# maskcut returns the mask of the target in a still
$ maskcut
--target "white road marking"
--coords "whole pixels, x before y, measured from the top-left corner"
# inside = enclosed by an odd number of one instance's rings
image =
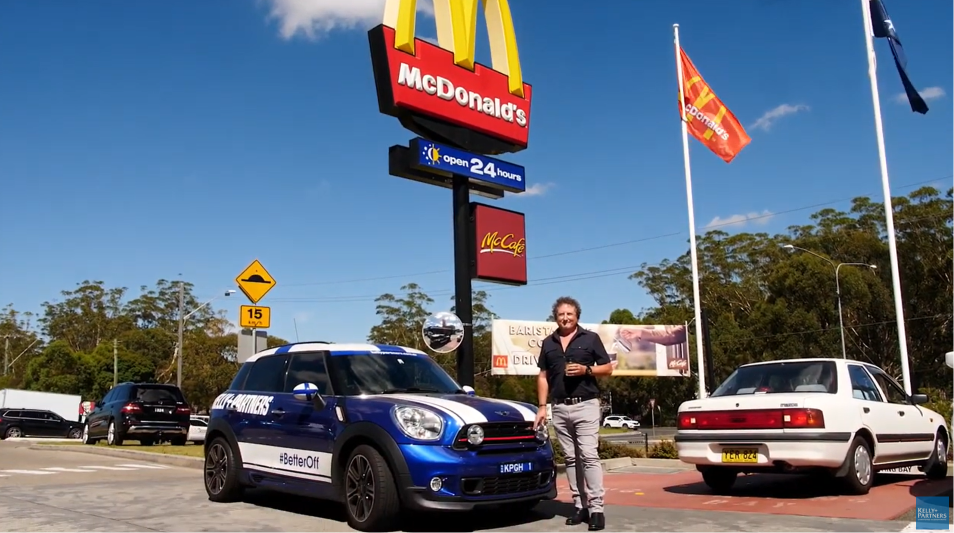
[[[16,470],[10,469],[12,470],[0,470],[0,472],[10,473],[15,474],[40,475],[48,475],[55,474],[55,472],[51,472],[39,470]]]
[[[155,469],[167,469],[167,466],[158,465],[136,464],[119,464],[115,466],[122,467],[136,468]]]
[[[935,533],[945,532],[949,532],[951,529],[917,529],[916,522],[911,522],[901,530],[902,533],[911,532]]]
[[[116,467],[108,466],[84,466],[80,468],[98,469],[114,471],[132,471],[136,469],[132,468]]]
[[[60,467],[47,467],[42,470],[47,470],[59,472],[87,473],[95,472],[95,470],[83,469],[68,468]]]

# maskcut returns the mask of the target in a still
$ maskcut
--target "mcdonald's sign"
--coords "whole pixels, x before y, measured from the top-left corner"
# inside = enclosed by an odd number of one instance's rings
[[[487,155],[516,152],[528,146],[532,89],[523,79],[508,0],[433,0],[439,46],[415,37],[416,0],[387,0],[383,23],[368,32],[380,113],[397,117],[405,128],[425,138],[450,144],[465,150]],[[475,50],[478,4],[483,5],[490,45],[493,69],[475,62]]]

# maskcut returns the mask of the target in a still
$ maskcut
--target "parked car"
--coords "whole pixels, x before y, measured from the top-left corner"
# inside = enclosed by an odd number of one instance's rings
[[[120,446],[126,440],[138,440],[141,445],[149,446],[162,441],[168,441],[174,445],[184,445],[187,441],[189,433],[191,410],[179,388],[170,384],[144,383],[127,383],[119,384],[108,392],[103,399],[96,402],[94,408],[87,417],[83,428],[82,439],[87,444],[93,444],[105,438],[109,445]]]
[[[54,437],[78,439],[82,436],[82,426],[80,422],[67,420],[58,414],[48,410],[26,409],[11,409],[0,409],[0,439],[27,437]]]
[[[510,512],[527,512],[534,504],[557,496],[555,463],[546,425],[533,429],[536,407],[522,403],[474,396],[472,387],[462,387],[423,351],[395,346],[358,344],[300,343],[268,349],[252,356],[240,368],[228,389],[213,401],[205,446],[204,486],[211,501],[219,502],[237,501],[247,486],[297,493],[343,503],[349,526],[362,531],[392,528],[401,510],[468,511],[481,507],[505,505]]]
[[[605,428],[627,428],[633,430],[641,426],[639,422],[624,415],[609,415],[604,418],[602,425]]]
[[[744,365],[738,368],[707,398],[684,402],[678,409],[678,428],[674,438],[681,461],[697,465],[706,484],[716,492],[723,493],[731,489],[739,473],[775,472],[780,473],[822,472],[841,479],[850,493],[867,494],[878,471],[916,466],[930,479],[943,479],[947,474],[946,458],[950,443],[950,429],[941,415],[922,406],[929,400],[925,394],[908,395],[894,379],[875,365],[853,360],[818,358],[772,361]]]
[[[190,421],[190,424],[188,436],[188,441],[196,444],[200,444],[204,442],[207,430],[208,423],[205,417],[201,417],[193,416]]]

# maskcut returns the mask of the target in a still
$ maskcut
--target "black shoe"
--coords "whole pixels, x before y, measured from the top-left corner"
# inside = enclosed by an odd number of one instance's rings
[[[590,517],[589,521],[589,525],[588,529],[591,531],[603,530],[605,527],[605,518],[603,512],[594,512]]]
[[[576,509],[572,515],[566,520],[565,525],[577,525],[584,522],[587,522],[589,518],[589,514],[587,509]]]

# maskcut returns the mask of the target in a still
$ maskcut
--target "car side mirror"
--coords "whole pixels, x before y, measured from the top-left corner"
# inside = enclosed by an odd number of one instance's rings
[[[312,383],[302,383],[295,386],[293,390],[293,395],[296,400],[313,402],[316,410],[320,410],[324,408],[325,402],[321,395],[320,395],[318,387]]]
[[[476,396],[476,392],[474,388],[466,385],[462,387],[462,390],[468,395],[472,396]]]
[[[926,394],[912,394],[910,397],[910,402],[915,405],[919,405],[923,404],[928,403],[929,399]]]

